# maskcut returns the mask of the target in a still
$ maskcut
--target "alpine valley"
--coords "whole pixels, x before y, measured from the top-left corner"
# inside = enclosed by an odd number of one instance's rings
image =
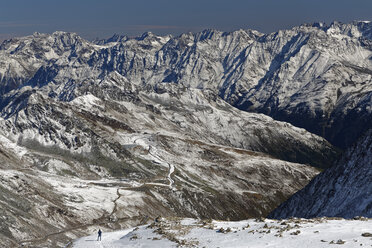
[[[215,30],[206,30],[199,33],[186,33],[176,37],[147,33],[135,38],[117,35],[105,40],[87,41],[73,33],[59,32],[40,34],[6,40],[0,46],[0,247],[64,247],[69,241],[85,235],[96,229],[117,230],[150,223],[156,216],[202,219],[240,220],[270,216],[281,218],[293,216],[306,217],[329,216],[352,217],[356,215],[371,217],[371,141],[372,111],[372,22],[355,22],[344,24],[335,22],[329,25],[321,23],[307,24],[269,34],[263,34],[253,30],[240,30],[228,33]],[[353,197],[338,209],[342,198]],[[304,187],[320,173],[308,186]]]

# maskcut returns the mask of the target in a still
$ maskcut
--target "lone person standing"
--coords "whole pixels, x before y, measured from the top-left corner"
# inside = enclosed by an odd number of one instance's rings
[[[101,241],[102,233],[102,232],[99,228],[98,232],[98,236],[97,241]]]

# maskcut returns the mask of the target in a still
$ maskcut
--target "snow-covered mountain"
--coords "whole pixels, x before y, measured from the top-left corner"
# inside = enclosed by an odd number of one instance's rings
[[[116,35],[106,40],[89,42],[72,33],[59,32],[16,38],[3,42],[0,47],[0,168],[0,209],[4,221],[0,222],[0,245],[64,246],[66,240],[77,237],[100,225],[112,230],[140,224],[157,215],[223,219],[244,219],[266,215],[295,192],[304,187],[319,171],[314,167],[328,168],[338,156],[339,151],[324,139],[301,128],[293,126],[290,122],[326,137],[336,145],[343,147],[355,140],[371,123],[371,24],[357,22],[352,24],[305,25],[267,35],[250,30],[225,33],[214,30],[163,37],[148,33],[136,38]],[[263,114],[248,112],[244,110],[266,113],[286,123]]]
[[[349,148],[335,166],[332,167],[320,174],[303,189],[294,195],[269,215],[272,218],[286,218],[291,216],[302,217],[335,216],[349,218],[356,216],[361,216],[372,217],[372,172],[371,168],[372,164],[372,128],[353,147]]]
[[[371,125],[371,81],[372,67],[371,22],[356,22],[345,24],[335,22],[330,25],[319,23],[301,26],[266,35],[252,30],[242,30],[226,33],[215,30],[206,30],[196,34],[188,33],[175,37],[167,36],[161,37],[148,32],[137,38],[132,38],[116,35],[109,39],[92,43],[84,40],[75,34],[60,32],[56,32],[50,35],[36,33],[32,36],[5,41],[0,48],[0,72],[1,92],[7,92],[23,85],[40,86],[51,83],[56,87],[51,94],[65,100],[71,100],[74,96],[65,94],[64,89],[73,85],[104,78],[108,74],[115,71],[136,85],[157,85],[171,82],[191,88],[210,89],[229,103],[243,110],[263,112],[279,120],[283,120],[327,138],[332,143],[344,148],[356,140]]]

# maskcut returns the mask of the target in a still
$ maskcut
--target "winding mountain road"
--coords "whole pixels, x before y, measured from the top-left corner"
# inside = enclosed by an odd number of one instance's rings
[[[145,139],[147,139],[147,137],[139,137],[141,138],[136,138],[133,142],[133,143],[142,147],[147,150],[150,156],[151,156],[153,160],[160,164],[167,165],[168,167],[168,173],[166,177],[169,182],[169,184],[155,183],[152,182],[144,184],[149,185],[161,186],[166,187],[173,188],[174,182],[174,181],[171,176],[174,173],[175,167],[174,165],[168,162],[163,159],[158,155],[155,147],[146,143]],[[139,140],[144,141],[142,142],[138,142]],[[147,145],[149,147],[144,147]]]

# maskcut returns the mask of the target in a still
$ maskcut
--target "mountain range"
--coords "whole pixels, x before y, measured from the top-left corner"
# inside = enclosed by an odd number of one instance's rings
[[[146,33],[140,37],[132,38],[116,35],[109,39],[91,43],[72,33],[56,32],[50,35],[36,33],[32,36],[17,38],[3,42],[1,46],[0,92],[6,93],[25,85],[40,87],[53,84],[54,86],[50,93],[61,100],[69,101],[74,97],[72,88],[87,81],[100,80],[113,71],[117,72],[133,84],[143,86],[154,86],[164,83],[175,83],[186,87],[202,89],[210,89],[231,105],[243,110],[264,113],[276,119],[285,121],[324,137],[338,147],[345,148],[355,142],[360,135],[369,128],[371,121],[371,75],[372,71],[371,52],[371,22],[356,22],[345,24],[335,22],[329,25],[321,23],[307,24],[265,35],[253,30],[240,30],[228,33],[214,30],[206,30],[196,34],[188,33],[176,37],[168,36],[157,36],[151,33]]]

